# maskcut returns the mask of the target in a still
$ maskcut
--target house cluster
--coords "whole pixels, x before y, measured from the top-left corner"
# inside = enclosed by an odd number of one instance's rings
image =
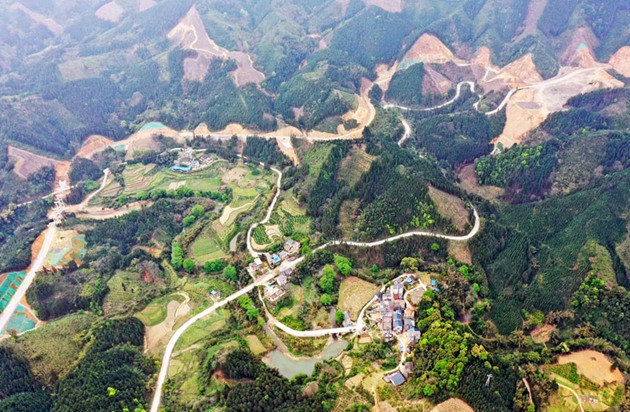
[[[394,339],[394,335],[407,334],[407,340],[410,344],[414,344],[418,342],[420,337],[420,333],[416,327],[415,322],[415,308],[407,303],[404,298],[405,288],[405,284],[412,285],[415,281],[414,276],[409,276],[404,281],[399,279],[384,292],[378,292],[375,305],[370,312],[371,319],[378,325],[386,341],[390,341]]]
[[[402,384],[407,380],[409,376],[413,371],[414,366],[412,362],[408,361],[403,365],[400,369],[386,375],[385,374],[384,380],[390,383],[395,386],[398,386]]]
[[[255,258],[253,262],[248,265],[247,270],[253,277],[266,270],[272,270],[279,266],[284,261],[290,261],[296,258],[299,254],[301,243],[289,238],[283,245],[283,249],[274,254],[268,253],[263,254],[264,260],[259,257]],[[269,284],[265,288],[265,296],[272,304],[281,299],[286,293],[285,286],[290,282],[291,276],[293,270],[290,268],[279,271],[278,276]]]
[[[179,157],[173,161],[173,165],[171,168],[172,170],[187,173],[199,169],[212,163],[212,158],[209,154],[205,154],[198,158],[195,158],[194,152],[192,148],[188,147],[179,151]]]
[[[283,245],[283,249],[275,253],[263,253],[264,261],[259,257],[255,258],[253,262],[248,265],[247,270],[253,276],[268,269],[266,268],[272,269],[278,267],[284,260],[294,260],[299,254],[301,243],[289,238]]]

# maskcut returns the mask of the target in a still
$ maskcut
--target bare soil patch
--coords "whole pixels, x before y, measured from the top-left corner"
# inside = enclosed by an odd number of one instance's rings
[[[48,166],[54,167],[60,162],[54,159],[32,153],[28,151],[12,146],[8,146],[8,157],[15,162],[14,171],[18,176],[25,179],[43,167]]]
[[[460,180],[458,186],[469,192],[480,196],[490,201],[496,201],[504,194],[505,190],[499,187],[487,185],[481,186],[478,184],[477,177],[474,171],[474,164],[470,164],[465,166],[459,170],[457,174]]]
[[[609,63],[615,70],[621,74],[626,77],[630,77],[630,46],[623,46],[610,58]]]
[[[124,8],[114,1],[105,4],[98,9],[95,13],[96,17],[102,20],[114,23],[118,23],[125,12]]]
[[[403,61],[407,60],[428,63],[437,63],[442,64],[451,61],[459,61],[448,47],[439,39],[436,36],[426,33],[419,38],[407,52],[403,58]]]
[[[138,0],[138,10],[141,12],[149,9],[155,5],[155,0]]]
[[[440,214],[448,219],[460,230],[465,230],[470,223],[469,213],[465,206],[465,204],[463,200],[455,196],[437,189],[429,185],[429,195],[431,199],[436,205],[437,209]]]
[[[64,28],[52,18],[36,12],[32,10],[20,3],[16,2],[11,5],[11,9],[17,9],[22,11],[35,21],[43,25],[47,28],[53,33],[58,36],[64,31]]]
[[[403,7],[403,0],[363,0],[367,6],[374,6],[379,7],[386,11],[393,13],[397,13],[402,11]]]
[[[145,343],[145,352],[154,352],[161,344],[165,344],[168,338],[173,331],[173,328],[177,320],[188,314],[191,309],[187,300],[182,303],[175,300],[170,301],[167,306],[167,315],[165,320],[160,324],[146,328]]]
[[[430,412],[475,412],[467,403],[460,399],[456,398],[451,398],[446,401],[439,404],[434,407]]]
[[[187,181],[183,180],[181,181],[175,182],[171,182],[168,187],[168,190],[175,190],[180,187],[185,185]]]
[[[472,264],[472,255],[469,247],[467,242],[457,241],[449,241],[448,246],[448,254],[453,257],[457,260],[464,263],[468,264]]]
[[[592,350],[585,350],[558,357],[558,364],[575,363],[577,366],[578,373],[584,376],[591,381],[603,386],[607,383],[623,383],[624,379],[622,373],[617,369],[611,371],[612,362],[603,353]]]
[[[527,16],[525,22],[525,26],[523,32],[516,38],[514,42],[516,43],[527,36],[535,34],[537,29],[537,24],[547,4],[547,0],[533,0],[529,3]]]
[[[552,325],[546,324],[541,326],[534,329],[530,334],[536,343],[544,343],[550,340],[551,332],[556,328]]]
[[[76,154],[75,157],[83,157],[87,158],[91,157],[94,153],[112,145],[114,141],[106,137],[99,135],[90,135],[85,141],[82,146]]]
[[[534,62],[532,53],[529,53],[510,63],[501,69],[501,72],[492,80],[502,80],[506,83],[512,84],[514,86],[522,86],[528,84],[537,83],[543,81],[542,77],[538,72]]]

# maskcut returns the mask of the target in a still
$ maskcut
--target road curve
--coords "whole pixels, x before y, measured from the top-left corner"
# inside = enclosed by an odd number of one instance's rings
[[[159,412],[163,387],[165,381],[167,376],[170,359],[176,344],[180,337],[197,321],[209,315],[218,309],[224,306],[228,303],[248,293],[258,286],[263,285],[271,280],[276,275],[272,272],[259,280],[243,288],[194,316],[177,329],[167,344],[163,357],[159,373],[155,391],[150,411],[153,412]]]
[[[579,407],[581,412],[584,412],[584,408],[583,407],[582,402],[577,392],[573,389],[568,386],[567,386],[556,381],[557,385],[568,390],[576,397],[577,401]]]
[[[262,224],[266,224],[270,219],[278,199],[281,192],[281,181],[283,176],[281,171],[275,168],[271,167],[271,170],[277,174],[278,176],[276,184],[276,192],[266,214],[265,218],[259,222],[252,225],[248,229],[246,241],[248,250],[252,257],[258,257],[262,253],[255,251],[251,243],[251,239],[253,231],[255,228]],[[260,165],[264,167],[264,163],[260,162]]]
[[[446,102],[432,107],[426,108],[413,108],[405,106],[388,103],[383,106],[384,109],[391,108],[396,108],[407,111],[432,111],[441,108],[445,107],[453,103],[460,97],[461,91],[462,86],[468,85],[470,89],[474,94],[475,88],[475,83],[472,81],[463,81],[458,83],[456,88],[456,92],[455,96]]]

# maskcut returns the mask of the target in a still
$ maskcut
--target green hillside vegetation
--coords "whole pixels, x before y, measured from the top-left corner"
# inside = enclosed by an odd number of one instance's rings
[[[519,308],[548,310],[561,310],[567,306],[571,295],[579,286],[591,267],[586,255],[581,251],[590,240],[606,246],[610,253],[614,253],[614,245],[620,242],[626,232],[623,218],[630,200],[630,175],[627,171],[611,176],[597,187],[558,198],[536,203],[504,207],[495,219],[472,243],[473,254],[486,271],[493,296],[497,299],[493,306],[493,318],[501,332],[507,332],[521,325]]]

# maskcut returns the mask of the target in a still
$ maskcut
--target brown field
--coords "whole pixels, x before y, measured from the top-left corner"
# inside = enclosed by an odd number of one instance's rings
[[[477,177],[474,171],[474,164],[470,164],[460,169],[458,175],[460,182],[458,186],[470,193],[478,195],[489,201],[496,201],[504,194],[505,190],[499,187],[487,185],[482,186],[478,185]]]
[[[403,7],[403,0],[363,0],[367,6],[374,6],[379,7],[386,11],[393,13],[397,13],[402,11]]]
[[[188,50],[193,50],[198,53],[197,57],[191,58],[186,58],[184,62],[184,78],[190,80],[202,80],[208,70],[211,60],[215,58],[225,59],[230,58],[234,59],[237,64],[237,69],[231,74],[236,85],[239,86],[249,83],[254,83],[259,84],[265,79],[265,75],[253,67],[253,62],[251,56],[241,51],[228,51],[218,45],[209,37],[198,12],[194,5],[180,22],[167,36],[170,40]]]
[[[61,180],[69,181],[69,173],[71,162],[67,161],[61,161],[56,163],[55,170],[55,179],[54,188],[58,187]]]
[[[251,57],[249,54],[239,51],[230,51],[228,54],[230,58],[234,59],[237,64],[237,69],[232,72],[232,77],[237,87],[249,83],[261,84],[265,79],[265,74],[253,68],[253,62]]]
[[[95,13],[96,17],[103,20],[114,23],[118,23],[125,11],[124,8],[114,1],[105,4],[98,9]]]
[[[106,137],[99,135],[90,135],[84,142],[82,146],[76,154],[75,157],[91,157],[94,153],[103,149],[113,144],[114,141]]]
[[[14,172],[20,177],[25,179],[45,166],[50,166],[54,167],[60,162],[54,159],[32,153],[28,151],[11,146],[8,146],[8,157],[15,162]]]
[[[472,256],[467,242],[457,241],[449,241],[448,246],[448,254],[457,260],[464,263],[468,264],[472,264]]]
[[[545,325],[535,328],[530,334],[535,342],[540,344],[549,341],[551,336],[551,332],[556,329],[553,325],[546,324]]]
[[[340,310],[349,311],[350,315],[353,320],[356,320],[361,310],[374,296],[379,289],[378,286],[353,276],[347,278],[341,283],[339,291],[339,300],[338,307]]]
[[[439,39],[431,34],[425,33],[419,38],[407,52],[403,58],[403,60],[420,61],[427,63],[438,63],[442,64],[451,61],[458,61],[458,60],[447,46]]]
[[[22,11],[35,21],[43,25],[56,35],[59,36],[64,30],[63,26],[62,26],[53,19],[51,18],[36,12],[28,8],[22,4],[18,2],[11,4],[11,8],[20,10]]]
[[[460,399],[455,398],[451,398],[446,401],[439,404],[434,407],[430,412],[475,412],[467,403]]]
[[[610,58],[609,63],[615,70],[626,77],[630,77],[630,46],[623,46]]]
[[[141,12],[149,9],[155,5],[155,0],[138,0],[138,10]]]
[[[525,26],[522,33],[514,40],[515,43],[526,37],[526,36],[535,34],[537,29],[537,24],[546,6],[548,0],[532,0],[528,7],[528,11],[527,16],[525,22]]]
[[[463,200],[455,196],[437,189],[429,185],[429,196],[436,206],[438,213],[448,219],[460,230],[465,230],[470,223],[469,213],[465,206],[465,204]]]
[[[623,383],[624,379],[622,373],[617,369],[611,371],[612,362],[603,353],[592,350],[581,350],[583,351],[574,352],[568,355],[559,356],[558,360],[558,364],[575,363],[577,366],[578,373],[595,383],[602,386],[608,383]]]

